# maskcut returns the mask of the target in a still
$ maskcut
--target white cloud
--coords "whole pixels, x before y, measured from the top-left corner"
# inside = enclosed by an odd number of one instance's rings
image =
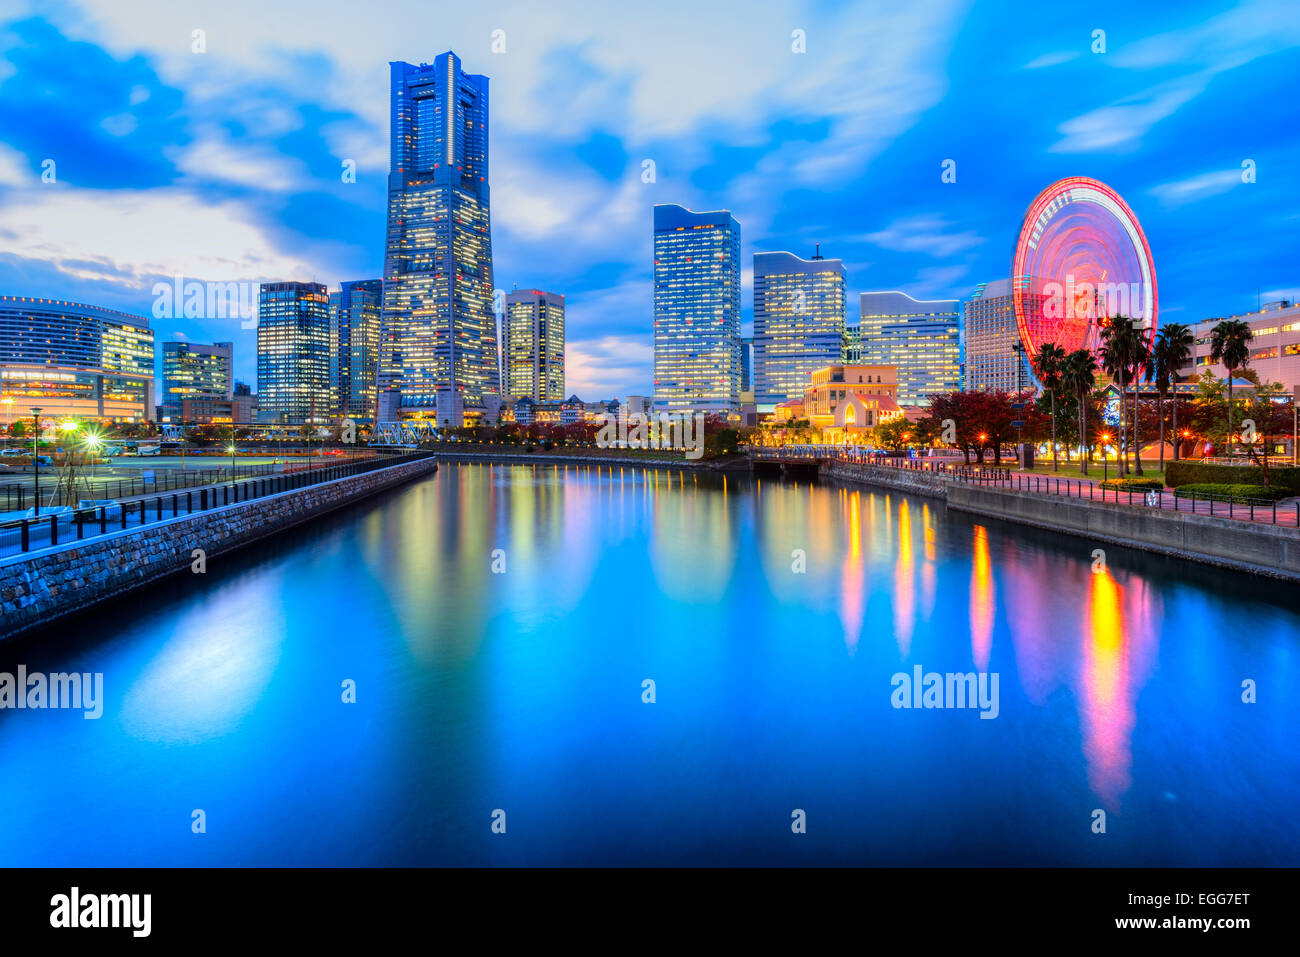
[[[282,192],[299,188],[310,178],[304,164],[295,158],[252,144],[235,144],[220,134],[205,130],[207,138],[199,138],[184,148],[166,151],[178,168],[187,175],[196,178],[237,183],[272,192]]]
[[[1229,191],[1242,182],[1240,169],[1230,169],[1204,173],[1177,181],[1166,183],[1152,188],[1148,191],[1168,206],[1177,206]]]
[[[653,353],[649,335],[643,336],[603,336],[593,339],[566,342],[566,392],[578,395],[587,402],[628,394],[649,394],[653,392],[652,383]]]
[[[973,248],[985,240],[971,230],[957,232],[951,231],[952,224],[937,215],[918,215],[896,220],[884,229],[858,237],[883,248],[903,252],[921,252],[936,258],[946,258]]]
[[[0,186],[26,186],[31,185],[34,175],[28,167],[27,158],[20,152],[0,142]]]
[[[1070,153],[1109,150],[1136,149],[1141,143],[1142,137],[1157,123],[1170,116],[1201,92],[1208,81],[1208,76],[1201,76],[1147,91],[1064,122],[1058,128],[1065,138],[1050,146],[1051,152]]]
[[[0,239],[0,253],[49,263],[75,279],[142,285],[154,277],[179,275],[210,281],[255,281],[273,278],[312,278],[317,268],[307,259],[278,249],[260,227],[251,220],[245,208],[232,202],[205,203],[178,189],[93,191],[62,185],[38,186],[8,196]]]
[[[1060,51],[1041,55],[1025,65],[1024,69],[1041,69],[1059,65],[1077,58],[1081,54],[1077,51]]]
[[[1098,62],[1106,67],[1147,72],[1182,73],[1164,84],[1063,123],[1059,128],[1066,137],[1050,148],[1055,152],[1135,149],[1147,131],[1202,93],[1216,75],[1236,68],[1262,56],[1300,45],[1300,18],[1293,0],[1248,0],[1227,11],[1189,27],[1114,45],[1106,54],[1098,56]]]

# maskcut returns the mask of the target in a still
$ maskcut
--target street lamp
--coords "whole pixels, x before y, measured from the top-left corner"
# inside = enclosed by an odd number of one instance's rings
[[[1103,433],[1101,437],[1102,441],[1103,472],[1103,482],[1105,482],[1108,476],[1108,459],[1106,455],[1106,446],[1110,443],[1111,437],[1109,433]]]
[[[39,450],[38,445],[40,430],[39,413],[42,411],[41,407],[31,407],[30,411],[33,415],[34,422],[33,439],[34,490],[35,506],[34,516],[39,517],[40,500],[39,479]]]
[[[94,476],[94,458],[102,441],[102,437],[99,433],[88,430],[83,437],[82,442],[84,448],[88,449],[91,457],[89,467],[91,480]],[[90,488],[89,481],[86,488]]]

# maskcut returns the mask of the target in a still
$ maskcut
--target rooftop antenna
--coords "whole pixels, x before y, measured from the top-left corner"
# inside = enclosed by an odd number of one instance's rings
[[[815,243],[815,252],[813,258],[811,259],[815,261],[824,259],[824,257],[820,255],[820,243]]]

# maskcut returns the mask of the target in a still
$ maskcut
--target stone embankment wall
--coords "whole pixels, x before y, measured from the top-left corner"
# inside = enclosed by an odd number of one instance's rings
[[[384,490],[436,471],[437,458],[427,458],[164,521],[43,549],[0,560],[0,640],[54,621],[178,572],[190,572],[196,549],[202,549],[206,559],[228,552]]]
[[[994,486],[959,483],[932,473],[850,463],[832,463],[822,467],[821,476],[839,482],[890,489],[940,499],[955,510],[1077,536],[1096,543],[1119,545],[1281,579],[1300,581],[1300,528],[1122,504],[1026,492]]]

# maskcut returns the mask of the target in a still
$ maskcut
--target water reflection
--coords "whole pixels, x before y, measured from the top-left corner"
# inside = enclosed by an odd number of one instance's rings
[[[1217,590],[1179,564],[1116,551],[1106,573],[1092,574],[1089,543],[948,513],[941,504],[876,491],[603,466],[506,466],[445,464],[439,474],[221,563],[196,590],[172,590],[95,614],[84,646],[42,640],[26,653],[29,669],[104,671],[108,706],[102,722],[0,711],[0,863],[26,862],[115,863],[129,846],[137,863],[880,863],[1293,863],[1300,858],[1300,825],[1281,811],[1300,800],[1297,696],[1271,695],[1244,709],[1233,686],[1241,675],[1293,682],[1300,617],[1282,589],[1242,579]],[[968,712],[892,710],[889,676],[920,665],[927,671],[996,671],[1000,676],[1000,717],[983,722]],[[240,833],[225,842],[188,843],[163,836],[156,820],[196,803],[196,792]],[[835,830],[810,833],[797,858],[769,825],[774,807],[846,808]],[[1059,825],[1098,805],[1125,815],[1125,827],[1094,843]],[[531,840],[500,842],[464,822],[503,806]],[[357,679],[358,705],[339,703],[339,680]],[[640,700],[645,678],[658,682],[654,708]],[[971,814],[1000,809],[970,829]]]
[[[970,626],[972,657],[978,671],[987,671],[991,649],[994,620],[995,599],[987,530],[983,525],[975,525],[973,531],[973,557],[970,587]]]

